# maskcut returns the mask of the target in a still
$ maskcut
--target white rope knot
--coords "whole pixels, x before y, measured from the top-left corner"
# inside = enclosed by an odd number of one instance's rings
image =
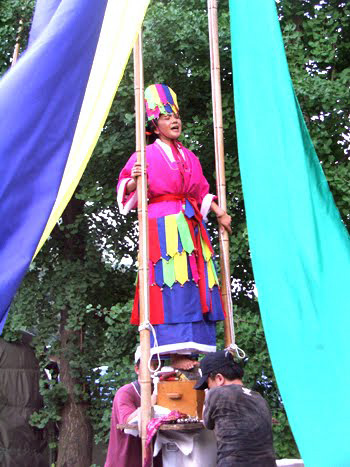
[[[245,352],[240,348],[239,348],[237,344],[233,343],[226,348],[225,349],[226,353],[231,353],[231,354],[233,357],[235,353],[238,359],[244,359],[246,356]]]
[[[231,333],[232,343],[225,349],[226,353],[230,353],[233,357],[235,356],[239,359],[244,359],[246,356],[245,352],[240,348],[238,346],[235,342],[235,332],[233,314],[233,306],[231,292],[231,283],[229,273],[229,259],[227,258],[227,254],[224,246],[222,246],[223,257],[224,261],[223,260],[224,265],[226,284],[226,291],[228,295],[228,304],[227,302],[228,307],[229,325]],[[221,231],[220,236],[222,244],[223,245],[224,239],[223,233]]]
[[[150,330],[152,329],[151,324],[149,320],[145,320],[144,322],[139,325],[138,330],[139,332],[145,330]]]

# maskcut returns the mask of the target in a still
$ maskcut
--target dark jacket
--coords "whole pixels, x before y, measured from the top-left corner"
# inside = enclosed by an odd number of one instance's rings
[[[266,401],[256,392],[237,384],[232,384],[208,390],[203,417],[205,426],[209,429],[214,429],[217,440],[217,467],[223,467],[276,467],[273,445],[271,415]]]

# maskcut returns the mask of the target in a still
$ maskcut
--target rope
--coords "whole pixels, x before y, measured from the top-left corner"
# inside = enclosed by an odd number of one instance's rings
[[[139,325],[138,330],[140,332],[144,330],[150,330],[152,333],[154,341],[154,345],[153,349],[157,349],[157,352],[151,352],[150,355],[148,362],[148,368],[151,374],[152,375],[160,370],[161,366],[161,361],[160,356],[159,347],[155,330],[153,326],[149,320],[145,320],[144,322]],[[156,369],[152,369],[151,365],[152,357],[153,355],[157,355],[157,365]]]
[[[226,356],[229,352],[233,357],[235,353],[238,359],[244,359],[246,356],[245,352],[235,344],[230,344],[227,348],[223,349],[226,351]]]
[[[226,291],[228,298],[227,305],[228,309],[227,310],[229,320],[230,333],[232,337],[232,343],[225,350],[229,351],[233,356],[234,352],[238,358],[241,359],[245,358],[246,354],[243,350],[239,348],[235,342],[235,331],[233,313],[233,306],[231,292],[230,274],[229,261],[227,257],[227,253],[224,247],[224,239],[223,234],[220,229],[220,239],[222,243],[223,261],[225,273]]]

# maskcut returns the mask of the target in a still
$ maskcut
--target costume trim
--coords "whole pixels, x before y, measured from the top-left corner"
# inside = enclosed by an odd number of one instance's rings
[[[117,201],[120,213],[124,215],[128,214],[131,210],[135,208],[137,204],[137,188],[133,192],[128,195],[126,193],[126,186],[129,181],[133,179],[131,178],[126,178],[121,181],[117,191]],[[127,195],[128,197],[126,201],[124,201],[124,200]]]
[[[204,222],[198,216],[186,198],[185,211],[149,220],[149,247],[150,321],[153,325],[167,323],[178,323],[181,315],[186,313],[186,322],[202,321],[204,312],[208,314],[208,320],[213,321],[224,319],[219,287],[219,281],[214,258],[214,254]],[[139,292],[137,284],[131,319],[132,324],[139,325]]]
[[[172,151],[170,146],[162,141],[158,138],[159,139],[156,139],[155,143],[160,146],[160,148],[164,151],[170,162],[176,162]],[[178,151],[179,149],[180,154],[185,161],[186,159],[184,152],[182,148],[182,145],[178,144],[177,147]],[[174,144],[176,144],[175,141]]]
[[[200,212],[203,217],[204,221],[207,221],[207,216],[210,210],[211,204],[214,199],[216,199],[216,196],[212,194],[206,194],[202,201]]]
[[[187,355],[195,352],[202,353],[207,353],[216,352],[216,346],[197,343],[195,342],[179,342],[181,343],[162,345],[157,347],[153,347],[151,350],[152,354],[157,354],[157,353],[161,354],[172,353],[183,354]]]

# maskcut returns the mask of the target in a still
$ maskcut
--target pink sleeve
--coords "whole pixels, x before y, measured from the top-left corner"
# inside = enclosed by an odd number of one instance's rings
[[[215,195],[209,193],[209,189],[210,187],[208,182],[204,176],[200,162],[198,158],[195,156],[198,162],[198,172],[199,176],[198,191],[199,197],[200,211],[202,215],[204,220],[207,221],[207,217],[212,201],[217,198]]]
[[[117,187],[117,200],[119,209],[121,213],[125,215],[131,210],[135,208],[137,204],[137,190],[128,194],[126,192],[126,186],[128,182],[132,179],[131,174],[131,170],[136,162],[137,156],[135,152],[129,159],[127,163],[122,170],[119,176]]]
[[[119,415],[118,420],[119,418],[119,423],[125,424],[127,420],[130,415],[138,408],[135,404],[134,396],[133,398],[129,391],[124,388],[121,388],[116,394],[113,405],[115,405]]]

